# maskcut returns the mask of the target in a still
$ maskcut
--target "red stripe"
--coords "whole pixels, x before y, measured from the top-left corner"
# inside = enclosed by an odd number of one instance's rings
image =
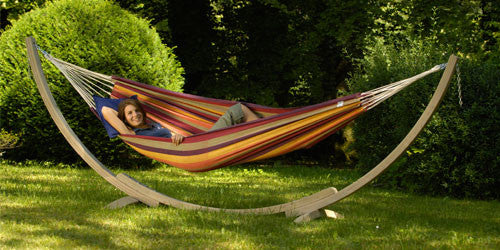
[[[350,96],[328,101],[318,104],[304,107],[293,110],[289,112],[268,117],[263,118],[248,122],[239,124],[224,128],[212,131],[208,131],[204,133],[193,135],[190,137],[196,137],[198,141],[202,141],[230,134],[241,131],[245,129],[256,127],[272,122],[279,120],[284,119],[302,114],[316,110],[327,106],[336,104],[337,102],[342,101],[349,99],[357,98],[359,96],[356,94]],[[358,107],[352,107],[353,110]]]
[[[273,127],[251,134],[213,146],[195,150],[172,150],[161,148],[147,146],[140,144],[131,142],[124,139],[127,143],[139,148],[152,152],[170,155],[188,156],[193,155],[197,155],[205,153],[222,148],[229,145],[233,144],[269,131],[276,129],[276,128],[285,126],[295,121],[291,121],[291,122],[277,126]],[[270,146],[274,145],[297,135],[306,133],[311,130],[330,122],[339,118],[351,112],[353,110],[347,110],[347,111],[317,122],[310,125],[295,129],[295,132],[281,139],[276,142],[271,143]],[[162,138],[146,136],[130,135],[125,135],[121,137],[128,137],[139,138],[158,141],[164,141],[171,142],[171,140],[167,138]],[[198,140],[194,140],[193,137],[189,137],[182,143],[190,143],[199,142]]]
[[[329,123],[350,112],[348,111],[333,117],[323,120],[312,125],[296,129],[296,131],[290,134],[285,137],[275,141],[257,151],[252,154],[243,156],[239,158],[237,163],[235,159],[230,165],[243,162],[243,161],[248,160],[252,158],[256,158],[262,155],[278,148],[289,142],[289,141],[298,137],[306,133],[310,132],[319,127],[327,123]],[[298,148],[291,148],[291,149],[283,154],[300,149]],[[330,135],[341,129],[341,127],[334,130]],[[350,123],[354,118],[353,119],[347,120],[346,124]]]
[[[237,102],[232,101],[216,99],[212,98],[198,96],[190,94],[182,93],[177,92],[164,89],[154,86],[138,82],[123,78],[115,76],[112,76],[112,80],[113,79],[124,82],[134,85],[156,92],[185,99],[204,102],[206,103],[217,104],[217,105],[226,104],[223,106],[230,106],[236,103]]]
[[[138,82],[124,78],[116,76],[112,76],[112,79],[134,85],[156,92],[189,100],[202,102],[206,103],[213,104],[220,106],[229,107],[237,103],[236,101],[232,101],[212,98],[177,92],[168,90]],[[279,108],[269,107],[261,105],[251,103],[241,102],[250,108],[256,110],[260,112],[273,113],[285,113],[296,108]]]
[[[158,101],[162,102],[180,109],[189,113],[192,113],[198,116],[207,120],[215,122],[218,118],[218,117],[214,115],[210,115],[191,108],[188,106],[180,105],[177,103],[168,101],[140,90],[126,85],[120,84],[118,81],[114,84],[117,85],[121,87],[137,93],[143,95],[147,96]],[[115,89],[114,88],[112,94],[117,95],[115,96],[129,97],[122,94],[122,93]]]

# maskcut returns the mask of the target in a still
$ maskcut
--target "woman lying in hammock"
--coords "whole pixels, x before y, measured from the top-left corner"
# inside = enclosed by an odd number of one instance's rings
[[[157,123],[148,124],[146,121],[146,113],[139,101],[135,99],[125,99],[119,103],[118,111],[106,106],[102,107],[102,114],[105,120],[121,134],[131,134],[172,138],[172,142],[176,145],[178,145],[183,141],[184,136],[174,133]],[[210,130],[215,130],[258,119],[259,117],[243,104],[238,103],[230,107],[226,113],[220,117]]]

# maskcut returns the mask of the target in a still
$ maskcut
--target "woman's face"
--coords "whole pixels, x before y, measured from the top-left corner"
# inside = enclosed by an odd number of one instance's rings
[[[129,104],[124,108],[125,118],[128,124],[133,127],[137,127],[143,123],[143,119],[144,119],[143,115],[138,108],[134,105]]]

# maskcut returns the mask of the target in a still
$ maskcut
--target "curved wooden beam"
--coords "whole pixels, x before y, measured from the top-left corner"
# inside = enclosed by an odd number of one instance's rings
[[[178,208],[214,211],[223,211],[237,213],[270,214],[285,212],[308,204],[312,201],[324,199],[332,194],[338,192],[333,188],[328,188],[314,194],[295,201],[277,205],[259,208],[243,209],[226,209],[204,206],[178,200],[160,193],[144,185],[125,174],[116,175],[106,167],[88,150],[68,124],[54,99],[46,80],[36,46],[35,38],[29,36],[26,40],[28,58],[35,82],[46,107],[57,126],[68,142],[84,161],[102,177],[111,184],[128,195],[150,206],[156,206],[160,203]],[[133,199],[124,199],[129,203]],[[117,202],[121,204],[124,202]]]
[[[450,55],[446,68],[436,89],[428,105],[418,120],[410,131],[406,136],[394,150],[374,168],[356,181],[330,197],[312,202],[308,205],[297,209],[291,212],[297,215],[308,213],[328,206],[341,200],[352,194],[370,182],[385,170],[401,156],[421,132],[437,109],[443,98],[449,86],[453,74],[454,74],[458,58],[454,55]]]
[[[32,37],[27,37],[26,42],[28,59],[35,82],[46,107],[57,126],[67,141],[86,163],[98,173],[102,177],[107,181],[130,196],[134,197],[148,205],[153,206],[157,205],[158,202],[143,195],[125,185],[116,178],[115,174],[108,169],[89,151],[70,127],[61,112],[52,95],[46,80],[37,51],[35,39]]]
[[[111,184],[131,197],[133,199],[125,199],[126,203],[130,203],[136,199],[150,206],[157,206],[159,203],[179,208],[213,211],[222,211],[236,213],[265,214],[271,214],[284,212],[290,216],[303,216],[332,204],[352,194],[371,181],[381,173],[400,156],[419,134],[437,108],[447,89],[452,75],[454,71],[457,58],[452,55],[438,87],[426,109],[411,131],[395,149],[379,164],[364,176],[339,192],[334,188],[328,188],[306,197],[283,204],[259,208],[241,209],[224,209],[199,205],[175,199],[158,192],[137,181],[125,174],[116,175],[102,164],[85,146],[70,127],[61,112],[52,95],[43,72],[34,37],[27,37],[26,42],[28,58],[33,76],[46,107],[57,126],[68,142],[84,161],[102,177]]]

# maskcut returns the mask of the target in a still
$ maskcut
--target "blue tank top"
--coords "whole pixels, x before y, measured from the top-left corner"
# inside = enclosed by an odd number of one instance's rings
[[[133,130],[136,134],[137,135],[149,136],[160,137],[169,138],[172,136],[170,131],[168,129],[164,128],[159,124],[157,123],[153,123],[152,125],[151,123],[151,128],[141,129],[142,128],[133,129]]]

